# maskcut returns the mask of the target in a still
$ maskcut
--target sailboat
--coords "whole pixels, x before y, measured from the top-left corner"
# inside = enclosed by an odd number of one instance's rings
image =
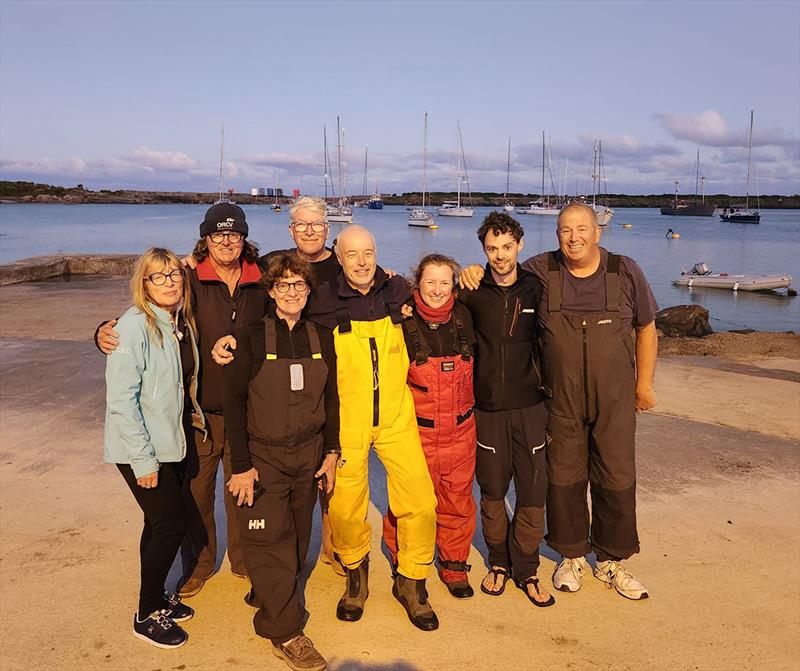
[[[519,209],[519,214],[534,215],[542,215],[546,216],[550,215],[557,216],[560,212],[561,208],[561,204],[555,203],[551,203],[549,194],[545,194],[545,175],[549,170],[549,164],[544,131],[542,133],[542,162],[541,195],[537,200],[531,203],[528,208]]]
[[[275,187],[274,191],[275,203],[273,204],[271,209],[275,212],[281,212],[281,207],[279,201],[277,175],[275,172]]]
[[[457,199],[455,202],[451,201],[445,201],[437,210],[438,216],[463,217],[472,217],[474,213],[473,206],[461,206],[461,188],[462,180],[466,181],[468,197],[471,202],[471,196],[465,160],[460,124],[456,125],[458,130],[459,150],[457,153]]]
[[[678,199],[678,195],[679,179],[674,181],[675,193],[673,203],[661,207],[660,211],[662,215],[703,216],[709,217],[713,215],[716,208],[715,204],[706,204],[704,192],[705,190],[705,177],[700,177],[699,164],[699,149],[698,147],[696,162],[696,178],[695,197],[693,202],[687,202]],[[698,190],[701,192],[699,203],[698,201]]]
[[[592,194],[591,207],[596,213],[599,226],[607,226],[614,214],[614,210],[604,204],[597,204],[598,187],[598,183],[601,179],[605,181],[604,169],[602,161],[602,140],[597,140],[594,145],[593,154],[592,179]]]
[[[340,123],[340,119],[337,115],[337,151],[339,194],[338,203],[335,205],[329,205],[327,209],[327,218],[329,223],[337,223],[348,224],[353,223],[353,211],[344,194],[346,183],[344,169],[345,164],[343,156],[344,152]]]
[[[748,154],[745,204],[744,208],[736,207],[725,208],[720,216],[722,221],[732,223],[760,223],[760,204],[757,197],[757,210],[750,210],[749,205],[749,188],[752,150],[753,112],[751,109],[750,118],[750,123],[748,139]]]
[[[510,136],[508,141],[507,164],[507,177],[506,190],[504,194],[504,201],[503,210],[510,213],[514,211],[514,205],[509,199],[508,192],[509,194],[510,176],[510,143],[511,139]]]
[[[426,184],[426,170],[427,148],[427,127],[428,115],[426,111],[424,119],[423,162],[422,201],[422,208],[413,208],[408,218],[408,226],[423,227],[434,229],[439,228],[435,224],[432,216],[425,206]]]

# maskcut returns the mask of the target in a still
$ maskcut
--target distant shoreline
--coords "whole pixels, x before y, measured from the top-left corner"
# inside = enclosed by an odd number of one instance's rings
[[[92,191],[80,185],[72,188],[27,182],[0,181],[0,204],[24,203],[41,204],[211,204],[218,199],[219,193],[191,192],[171,192],[128,190],[106,190]],[[675,194],[645,195],[608,194],[601,199],[612,208],[656,208],[673,202]],[[790,195],[767,195],[758,197],[760,209],[800,209],[800,194]],[[412,206],[421,204],[421,195],[418,191],[381,196],[385,205]],[[504,202],[504,195],[491,192],[472,193],[471,203],[475,206],[500,207]],[[231,193],[229,198],[238,204],[272,206],[275,201],[273,196],[254,196],[244,193]],[[743,203],[744,197],[725,194],[706,195],[705,200],[721,208]],[[440,205],[445,201],[456,200],[456,194],[448,192],[434,192],[426,195],[426,202],[433,207]],[[516,206],[525,206],[539,198],[538,194],[512,193],[507,199]],[[279,195],[278,202],[283,206],[290,204],[292,198]],[[679,195],[679,199],[693,201],[694,195]],[[349,196],[355,200],[365,200],[364,196]],[[751,205],[757,201],[756,196],[750,196]]]

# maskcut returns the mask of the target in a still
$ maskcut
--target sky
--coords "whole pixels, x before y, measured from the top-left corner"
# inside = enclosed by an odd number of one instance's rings
[[[461,129],[471,191],[505,191],[508,145],[511,139],[510,192],[539,193],[542,176],[542,133],[548,144],[546,191],[588,192],[594,142],[601,139],[606,192],[638,194],[669,193],[678,178],[681,193],[694,193],[696,150],[708,193],[744,194],[748,119],[754,110],[752,194],[800,194],[800,1],[684,2],[324,2],[72,1],[0,0],[0,178],[102,189],[217,191],[222,123],[225,128],[225,187],[246,193],[255,186],[323,193],[323,126],[335,172],[337,115],[341,120],[347,192],[362,194],[365,146],[369,156],[367,192],[400,193],[421,188],[424,113],[428,113],[428,190],[456,190],[457,124]]]

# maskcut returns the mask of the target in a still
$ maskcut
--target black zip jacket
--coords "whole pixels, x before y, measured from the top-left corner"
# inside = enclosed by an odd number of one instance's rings
[[[478,410],[495,411],[529,407],[544,400],[539,363],[539,342],[538,310],[542,287],[538,278],[517,265],[518,279],[513,285],[506,287],[497,286],[488,263],[478,290],[460,292],[458,298],[470,311],[477,340],[474,381],[474,391]]]
[[[211,351],[217,340],[223,336],[232,334],[237,328],[241,328],[261,319],[265,315],[267,293],[264,286],[260,284],[261,272],[257,265],[243,262],[241,277],[232,297],[226,284],[218,277],[208,258],[189,273],[193,295],[193,303],[198,334],[198,343],[201,364],[199,374],[199,403],[204,412],[222,414],[225,393],[224,386],[224,369],[213,361]]]

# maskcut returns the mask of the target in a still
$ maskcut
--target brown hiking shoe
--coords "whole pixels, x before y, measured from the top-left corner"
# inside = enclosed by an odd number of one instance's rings
[[[178,586],[177,595],[182,598],[189,598],[199,593],[202,589],[205,583],[211,576],[211,575],[203,577],[184,577],[179,581]]]
[[[398,574],[395,580],[392,592],[396,599],[403,605],[412,624],[423,631],[430,631],[438,629],[439,625],[438,619],[428,601],[428,595],[425,586],[425,580],[414,580]]]
[[[368,596],[368,577],[369,559],[368,554],[356,569],[345,568],[347,575],[346,589],[337,606],[336,617],[344,621],[357,621],[362,617],[365,602]]]
[[[295,671],[324,671],[327,667],[327,662],[318,652],[315,648],[313,642],[307,637],[302,634],[282,644],[276,645],[273,644],[273,651],[275,655],[281,658],[287,663],[289,667]]]

